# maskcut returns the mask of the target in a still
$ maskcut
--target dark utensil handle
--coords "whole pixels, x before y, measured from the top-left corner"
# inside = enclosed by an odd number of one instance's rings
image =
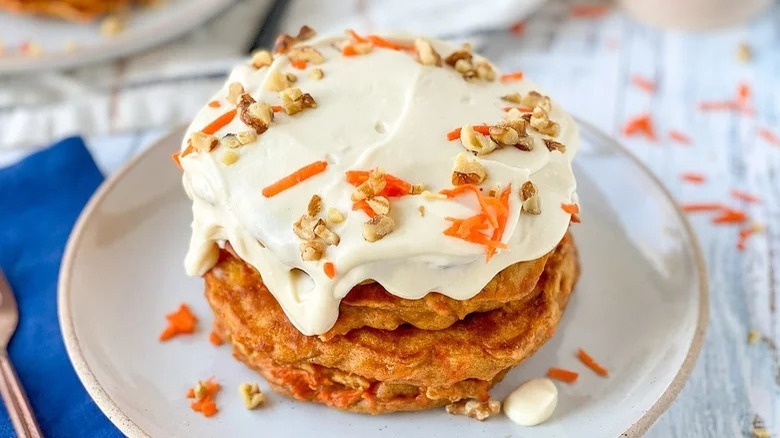
[[[15,430],[19,438],[43,438],[34,414],[22,386],[6,352],[0,352],[0,392]]]

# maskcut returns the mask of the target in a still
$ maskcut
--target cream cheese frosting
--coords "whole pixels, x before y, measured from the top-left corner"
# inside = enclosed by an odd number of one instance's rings
[[[215,102],[204,107],[191,123],[181,147],[185,152],[191,135],[236,106],[227,101],[229,83],[239,82],[254,99],[279,106],[279,92],[267,89],[276,72],[296,74],[295,86],[314,97],[318,106],[293,115],[278,113],[268,129],[252,143],[230,150],[221,144],[209,152],[194,152],[181,157],[184,188],[193,202],[192,236],[184,265],[189,275],[203,275],[216,264],[219,248],[229,242],[239,257],[256,268],[294,326],[307,336],[326,333],[337,320],[340,300],[357,284],[370,279],[380,283],[389,293],[405,299],[418,299],[433,291],[461,301],[476,295],[497,273],[511,264],[535,259],[552,250],[566,233],[571,217],[560,205],[574,202],[576,186],[570,163],[580,142],[572,117],[553,101],[548,117],[561,126],[554,140],[565,145],[565,151],[547,149],[542,138],[553,138],[528,128],[535,144],[531,152],[508,146],[474,158],[486,169],[487,178],[479,187],[511,186],[508,218],[501,241],[508,246],[486,262],[486,247],[442,234],[452,217],[465,218],[480,210],[475,196],[466,195],[445,199],[416,195],[393,198],[390,214],[396,228],[379,241],[367,242],[361,233],[368,217],[363,211],[353,211],[351,195],[355,189],[345,178],[346,171],[380,169],[411,183],[422,184],[431,192],[452,188],[452,165],[457,155],[465,150],[460,140],[448,140],[447,133],[464,125],[494,124],[506,117],[504,95],[540,90],[528,80],[492,80],[467,81],[451,66],[422,65],[407,51],[375,47],[369,53],[344,57],[339,46],[346,38],[333,37],[304,42],[321,53],[325,62],[298,70],[286,55],[277,55],[271,65],[257,69],[248,64],[235,67],[225,85],[212,97]],[[299,239],[292,226],[307,210],[307,205],[314,194],[320,195],[325,212],[334,207],[344,215],[344,221],[327,225],[341,237],[338,246],[328,246],[319,261],[302,261]],[[328,162],[326,170],[272,197],[262,196],[261,189],[317,160]],[[535,216],[521,211],[520,187],[529,180],[537,186],[541,213]],[[214,133],[217,138],[250,129],[238,116]],[[430,43],[443,57],[459,48],[435,40]],[[239,159],[228,166],[221,158],[228,149]],[[324,272],[325,262],[336,267],[333,279]],[[308,75],[315,67],[324,71],[321,80]]]

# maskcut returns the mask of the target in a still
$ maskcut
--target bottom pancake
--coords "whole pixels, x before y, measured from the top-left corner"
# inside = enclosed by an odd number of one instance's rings
[[[277,392],[302,400],[318,402],[340,409],[373,414],[433,408],[463,399],[486,399],[488,390],[511,368],[531,355],[553,335],[579,273],[576,249],[568,233],[548,258],[532,299],[509,303],[495,310],[472,314],[442,330],[426,330],[406,325],[393,330],[361,328],[325,341],[315,336],[304,336],[293,327],[256,272],[243,262],[230,256],[224,257],[206,276],[206,295],[215,313],[216,328],[233,344],[235,356],[263,375]]]

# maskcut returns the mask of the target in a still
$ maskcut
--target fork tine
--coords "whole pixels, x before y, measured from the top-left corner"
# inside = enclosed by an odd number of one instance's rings
[[[1,267],[0,269],[0,312],[7,308],[16,308],[16,301],[14,295]]]

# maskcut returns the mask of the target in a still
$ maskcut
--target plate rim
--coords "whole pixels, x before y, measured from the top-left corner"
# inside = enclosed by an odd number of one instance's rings
[[[146,149],[130,160],[100,185],[80,214],[69,237],[64,253],[58,279],[57,304],[60,327],[68,356],[82,384],[100,409],[123,434],[133,437],[152,437],[126,415],[103,388],[85,360],[70,313],[70,281],[75,255],[89,220],[98,206],[124,176],[151,152],[182,136],[186,125],[182,125],[174,128],[162,136]],[[626,430],[620,437],[638,437],[643,435],[669,407],[683,388],[693,370],[702,349],[709,320],[709,281],[706,265],[697,236],[686,216],[669,190],[655,174],[632,152],[621,143],[593,125],[575,117],[576,123],[608,141],[613,147],[636,165],[657,187],[665,198],[672,204],[685,232],[690,240],[695,272],[699,280],[699,301],[698,318],[688,350],[679,369],[667,387],[649,409]]]
[[[0,77],[20,74],[37,70],[48,69],[59,71],[86,66],[102,61],[109,61],[119,59],[163,45],[189,32],[225,11],[232,5],[236,4],[238,0],[211,0],[204,2],[195,12],[188,15],[187,19],[177,20],[188,24],[177,27],[170,31],[160,33],[161,37],[153,38],[141,38],[137,39],[126,36],[119,41],[111,41],[81,49],[73,53],[67,53],[63,51],[45,53],[40,57],[34,57],[16,56],[0,59]],[[14,13],[2,11],[4,15],[15,16]],[[128,28],[127,33],[132,36],[134,31]],[[72,25],[80,25],[78,22]]]

